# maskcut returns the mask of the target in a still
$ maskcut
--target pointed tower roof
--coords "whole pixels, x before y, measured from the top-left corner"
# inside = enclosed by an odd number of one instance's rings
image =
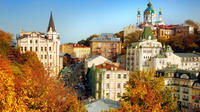
[[[142,39],[148,40],[149,38],[150,36],[152,41],[154,39],[156,38],[154,36],[152,30],[150,26],[145,26],[142,36]]]
[[[52,31],[55,32],[56,32],[56,30],[53,19],[52,12],[53,11],[51,11],[49,23],[48,27],[47,32],[51,29],[49,28],[52,28]]]

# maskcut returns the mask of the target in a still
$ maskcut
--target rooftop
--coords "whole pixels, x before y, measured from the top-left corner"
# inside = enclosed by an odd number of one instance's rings
[[[116,42],[120,42],[120,38],[114,37],[114,34],[112,33],[102,33],[100,37],[96,37],[91,40],[92,41],[105,41]]]
[[[113,70],[126,70],[120,66],[113,63],[108,63],[106,62],[102,64],[96,66],[95,68],[100,69]],[[112,69],[115,68],[117,69]]]
[[[93,102],[91,102],[87,104],[85,104],[85,108],[86,108],[88,112],[98,112],[107,111],[111,108],[120,108],[120,103],[119,102],[108,99],[101,99],[97,100]]]
[[[200,57],[200,55],[193,53],[173,53],[176,55],[180,57]]]

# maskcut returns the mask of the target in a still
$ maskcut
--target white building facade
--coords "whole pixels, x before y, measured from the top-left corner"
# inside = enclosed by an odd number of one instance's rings
[[[89,79],[89,85],[91,89],[92,93],[92,95],[95,99],[99,99],[104,98],[110,99],[115,101],[119,101],[122,95],[124,95],[126,91],[126,87],[127,83],[129,80],[129,71],[127,71],[119,66],[119,65],[113,63],[109,63],[105,62],[105,63],[95,66],[94,65],[92,66],[88,75]]]
[[[142,70],[147,68],[148,69],[153,67],[152,62],[153,61],[152,58],[160,54],[162,47],[161,43],[157,41],[157,40],[153,35],[151,28],[152,27],[145,27],[142,37],[141,37],[139,42],[133,43],[127,47],[126,62],[126,69],[131,71],[138,70]]]
[[[60,38],[59,33],[56,32],[56,30],[53,19],[52,12],[51,13],[51,14],[47,31],[47,33],[35,32],[27,32],[21,31],[20,34],[17,38],[17,44],[20,48],[20,50],[22,53],[27,51],[31,51],[36,52],[37,55],[40,60],[43,64],[48,73],[52,76],[53,76],[57,75],[62,67],[62,63],[60,61],[59,50],[60,42]]]
[[[139,42],[132,43],[132,44],[127,47],[126,62],[126,69],[131,71],[138,70],[152,69],[156,70],[160,70],[172,65],[177,67],[178,69],[189,70],[200,70],[200,54],[196,53],[174,53],[171,47],[169,46],[161,46],[163,45],[159,42],[157,40],[153,35],[151,28],[151,27],[148,26],[144,28],[144,31],[142,36]]]

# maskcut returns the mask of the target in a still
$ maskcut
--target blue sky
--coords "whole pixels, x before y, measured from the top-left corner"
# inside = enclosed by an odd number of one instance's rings
[[[147,6],[148,0],[0,0],[0,29],[13,34],[15,39],[15,35],[19,33],[22,28],[26,31],[35,31],[46,32],[50,15],[50,10],[54,11],[53,12],[54,22],[58,33],[60,33],[61,37],[61,43],[76,42],[82,39],[86,39],[88,37],[93,34],[108,33],[115,33],[121,31],[124,27],[137,22],[137,10],[140,6],[142,13]],[[200,5],[200,0],[151,0],[157,13],[161,7],[162,9],[164,22],[167,24],[178,24],[183,23],[186,19],[191,19],[195,21],[200,22],[200,10],[199,3]]]

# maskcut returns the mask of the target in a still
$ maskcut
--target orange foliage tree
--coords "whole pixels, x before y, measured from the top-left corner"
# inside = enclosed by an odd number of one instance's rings
[[[141,71],[143,72],[136,72],[136,71],[132,73],[131,72],[129,81],[127,85],[127,91],[123,97],[122,95],[121,107],[116,111],[123,112],[171,112],[178,111],[176,101],[173,97],[171,93],[171,90],[164,88],[164,82],[163,78],[154,78],[154,72],[151,71],[147,72]]]
[[[0,31],[0,45],[5,45],[4,42],[8,46],[4,46],[5,49],[0,48],[0,55],[0,76],[1,74],[0,81],[0,111],[28,111],[59,112],[67,112],[71,111],[76,112],[84,112],[85,110],[84,106],[78,101],[75,93],[69,88],[65,89],[62,82],[57,82],[54,77],[50,77],[45,70],[42,63],[40,61],[37,56],[35,52],[27,52],[23,54],[20,53],[18,48],[14,48],[10,47],[9,41],[11,40],[5,32]],[[6,52],[3,51],[5,51],[6,48]]]

